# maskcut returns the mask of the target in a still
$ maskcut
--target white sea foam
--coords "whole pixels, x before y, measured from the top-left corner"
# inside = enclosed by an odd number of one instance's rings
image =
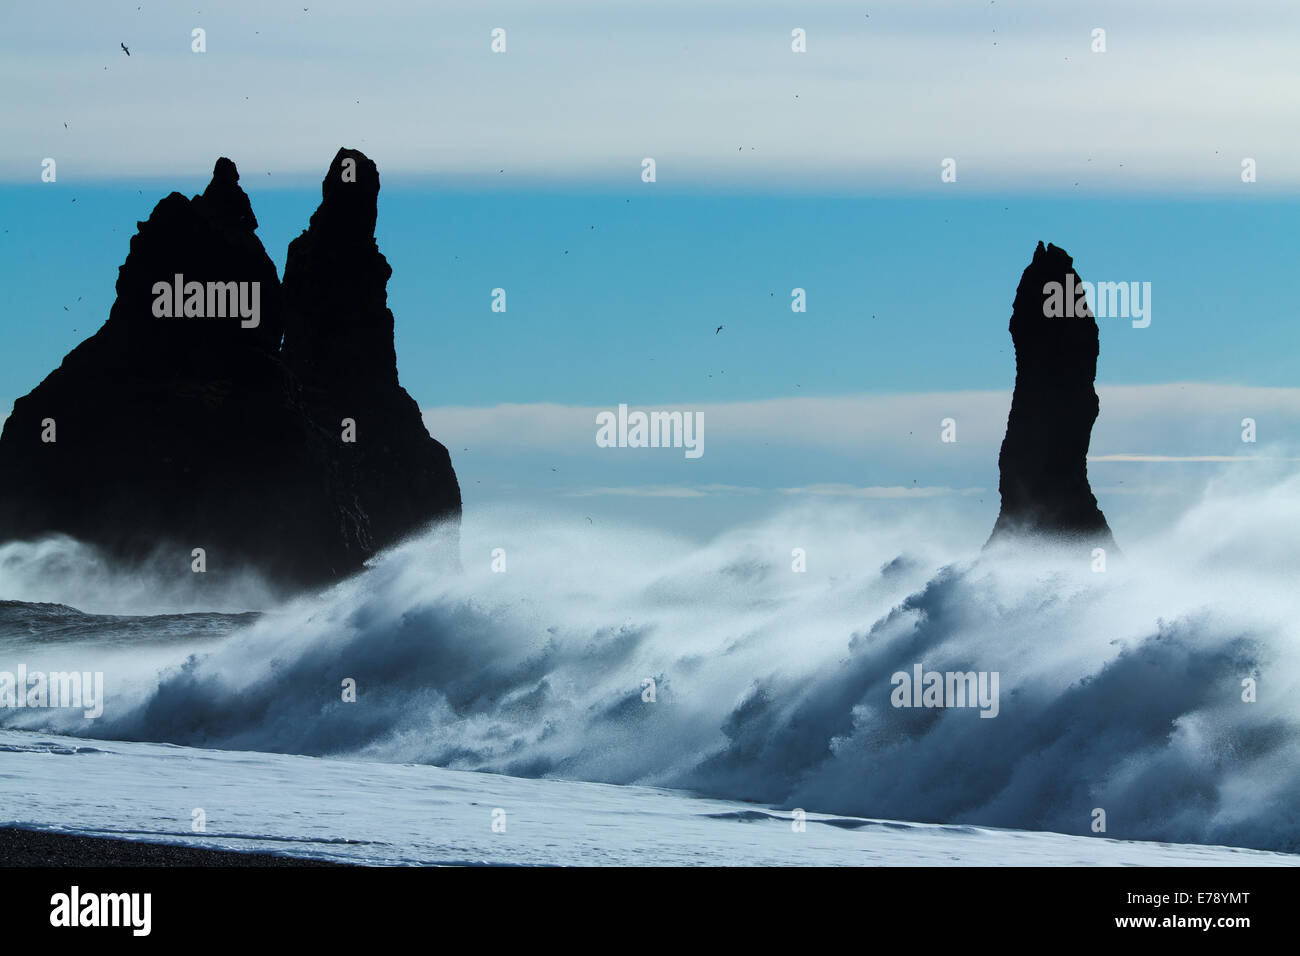
[[[369,758],[511,774],[675,787],[828,813],[1088,834],[1099,807],[1112,837],[1300,850],[1300,821],[1288,810],[1300,797],[1300,662],[1296,587],[1300,478],[1261,487],[1215,486],[1165,534],[1126,541],[1097,574],[1089,548],[996,550],[938,546],[945,533],[918,520],[881,523],[862,508],[820,501],[697,547],[652,531],[481,512],[462,529],[465,574],[450,578],[435,570],[436,536],[415,539],[383,556],[365,573],[319,596],[287,603],[215,643],[177,636],[170,647],[101,652],[83,666],[106,670],[108,702],[94,727],[54,712],[0,711],[0,726],[221,748]],[[997,671],[1001,678],[999,716],[982,720],[977,709],[891,708],[891,675],[919,664],[937,671]],[[51,668],[80,653],[74,640],[27,655],[28,666]],[[807,573],[791,571],[793,548],[807,550]],[[506,573],[491,571],[491,551],[505,548]],[[345,678],[357,681],[357,703],[341,700]],[[1242,701],[1246,678],[1256,681],[1256,702]],[[654,702],[643,699],[646,678],[655,681]]]

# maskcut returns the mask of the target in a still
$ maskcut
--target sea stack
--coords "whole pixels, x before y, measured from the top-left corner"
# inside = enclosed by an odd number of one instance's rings
[[[386,284],[393,271],[375,242],[379,175],[375,163],[358,150],[339,149],[322,183],[322,201],[304,232],[289,245],[284,274],[285,330],[282,358],[300,385],[309,416],[339,435],[349,433],[334,461],[333,482],[349,553],[358,561],[409,533],[412,527],[435,518],[460,518],[461,494],[447,449],[427,434],[418,405],[398,383],[393,314],[387,307]]]
[[[1081,281],[1068,254],[1058,246],[1039,242],[1029,266],[1024,270],[1014,300],[1010,326],[1016,357],[1016,378],[1006,433],[999,456],[1001,509],[989,542],[1023,535],[1042,536],[1113,548],[1112,534],[1090,488],[1087,475],[1087,455],[1093,425],[1099,413],[1099,401],[1094,386],[1099,348],[1099,330],[1091,310],[1062,306],[1062,296],[1080,296]]]
[[[0,436],[0,542],[63,534],[94,546],[119,565],[150,562],[159,570],[219,577],[250,569],[284,592],[324,584],[358,570],[376,551],[438,519],[459,519],[460,493],[446,450],[431,439],[415,411],[369,433],[365,423],[391,413],[394,389],[415,407],[397,384],[391,314],[387,313],[387,352],[329,367],[338,395],[366,397],[349,403],[359,427],[349,436],[319,393],[321,381],[303,384],[282,353],[287,304],[276,270],[255,232],[258,224],[233,162],[221,157],[205,192],[190,199],[175,192],[158,203],[131,241],[108,320],[28,394],[17,400]],[[351,303],[384,299],[387,265],[380,280],[357,261],[332,263],[340,272],[329,287],[339,307],[324,318],[295,301],[295,338],[305,351],[328,352],[327,339],[337,336],[353,349],[360,334],[347,325],[371,318]],[[440,498],[428,494],[429,473],[404,474],[413,457],[437,458]],[[368,223],[341,218],[340,230],[357,229],[357,247],[373,246],[374,194]],[[357,451],[381,435],[392,458]],[[322,274],[321,251],[308,256],[312,274]]]

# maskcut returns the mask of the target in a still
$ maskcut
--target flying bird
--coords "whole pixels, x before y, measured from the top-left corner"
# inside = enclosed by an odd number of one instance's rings
[[[715,335],[719,334],[724,328],[726,326],[720,325],[719,325],[715,331]]]
[[[126,54],[126,55],[130,56],[130,51],[124,43],[120,43],[121,48]]]

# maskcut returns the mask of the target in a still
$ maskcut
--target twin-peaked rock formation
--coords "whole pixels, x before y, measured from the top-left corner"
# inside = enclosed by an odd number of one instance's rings
[[[307,230],[291,244],[283,287],[255,231],[258,224],[231,160],[218,159],[210,186],[192,200],[174,192],[159,203],[132,239],[108,321],[29,394],[17,400],[0,436],[0,541],[64,533],[129,563],[155,557],[189,572],[193,548],[203,548],[208,571],[256,570],[286,589],[323,584],[357,570],[373,553],[436,520],[460,518],[460,491],[446,448],[428,435],[416,404],[398,383],[391,314],[386,305],[386,282],[392,272],[374,240],[379,179],[375,165],[356,150],[339,150],[323,183],[323,199]]]
[[[989,542],[1017,534],[1044,535],[1103,546],[1114,546],[1110,530],[1089,487],[1086,461],[1092,428],[1100,409],[1094,386],[1099,348],[1099,329],[1091,311],[1068,317],[1053,316],[1045,306],[1051,282],[1070,290],[1082,287],[1071,258],[1062,248],[1039,243],[1017,289],[1010,325],[1016,356],[1016,379],[1007,429],[999,457],[1001,510]]]
[[[397,381],[393,315],[385,304],[390,268],[374,240],[380,178],[374,163],[358,151],[342,149],[322,182],[322,203],[288,251],[283,285],[256,234],[257,222],[232,161],[219,158],[207,190],[190,200],[175,192],[160,202],[132,239],[108,321],[29,394],[17,400],[0,436],[0,542],[63,533],[130,563],[156,558],[188,572],[193,549],[202,547],[209,572],[252,569],[286,589],[323,584],[355,571],[377,551],[437,520],[460,519],[460,490],[446,448],[428,435],[416,404]],[[1071,257],[1056,246],[1039,244],[1017,290],[1010,325],[1018,365],[1012,405],[999,460],[1002,507],[990,541],[1021,534],[1046,535],[1108,546],[1114,542],[1087,481],[1086,457],[1099,403],[1094,387],[1099,339],[1093,316],[1052,317],[1044,306],[1049,282],[1079,288]]]

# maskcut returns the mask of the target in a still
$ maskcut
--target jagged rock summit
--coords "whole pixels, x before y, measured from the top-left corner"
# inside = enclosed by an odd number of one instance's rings
[[[285,329],[282,359],[300,384],[309,416],[338,431],[346,420],[355,423],[357,438],[335,462],[334,485],[343,492],[339,509],[351,522],[346,532],[358,557],[363,557],[408,533],[412,515],[460,515],[460,490],[446,448],[428,436],[417,404],[398,383],[393,314],[387,307],[386,284],[393,271],[375,242],[379,177],[376,165],[358,150],[339,149],[322,184],[322,202],[304,232],[289,245],[284,274]],[[356,515],[347,509],[351,501],[360,505]]]
[[[1111,532],[1088,483],[1086,459],[1093,425],[1099,413],[1099,401],[1094,386],[1099,348],[1099,330],[1090,308],[1061,315],[1052,300],[1052,282],[1067,295],[1082,287],[1071,257],[1060,247],[1039,242],[1029,266],[1024,270],[1014,300],[1010,328],[1016,355],[1016,378],[1006,434],[999,455],[1001,510],[989,542],[1017,535],[1041,535],[1106,547],[1114,544]]]
[[[359,569],[372,554],[436,520],[460,518],[460,489],[446,449],[427,434],[415,403],[398,383],[391,311],[386,308],[386,283],[391,271],[373,241],[379,177],[373,163],[357,151],[341,150],[324,182],[324,199],[308,230],[291,247],[284,287],[255,232],[258,223],[232,160],[222,157],[205,192],[190,199],[176,192],[160,201],[132,239],[108,320],[27,395],[17,400],[0,436],[0,541],[31,540],[59,532],[96,546],[113,559],[132,563],[151,559],[191,574],[195,548],[202,548],[207,575],[253,569],[286,591],[327,583]],[[346,157],[366,171],[354,181],[334,180]]]

